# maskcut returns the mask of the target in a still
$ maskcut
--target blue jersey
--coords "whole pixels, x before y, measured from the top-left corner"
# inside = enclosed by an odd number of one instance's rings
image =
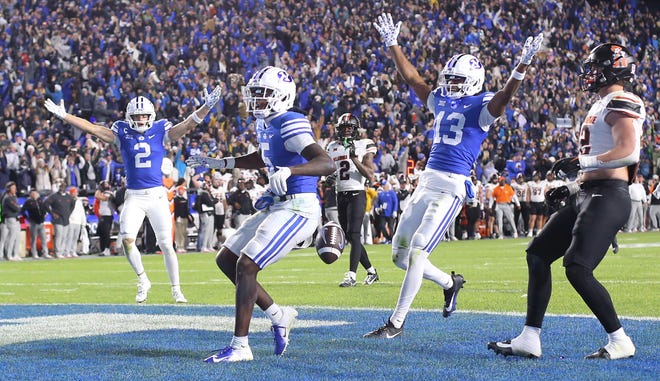
[[[147,130],[143,135],[130,128],[129,123],[125,121],[116,121],[111,128],[116,137],[115,142],[119,147],[123,160],[126,173],[126,183],[127,189],[144,189],[162,186],[162,178],[161,167],[163,160],[167,153],[164,145],[169,139],[167,134],[172,125],[169,121],[162,119],[154,122],[151,128]]]
[[[477,158],[481,149],[481,145],[487,136],[490,124],[482,127],[480,123],[480,117],[482,110],[492,98],[494,94],[490,92],[486,92],[473,96],[467,96],[456,99],[441,96],[437,88],[429,96],[427,105],[433,112],[435,116],[434,125],[434,137],[427,164],[428,168],[469,176],[473,165]]]
[[[310,123],[304,115],[293,111],[288,111],[277,115],[271,119],[256,119],[256,130],[262,159],[267,166],[269,175],[275,173],[279,167],[287,167],[307,163],[306,159],[300,154],[305,147],[315,142]],[[287,180],[287,194],[308,193],[317,193],[318,176],[302,176],[292,175]]]

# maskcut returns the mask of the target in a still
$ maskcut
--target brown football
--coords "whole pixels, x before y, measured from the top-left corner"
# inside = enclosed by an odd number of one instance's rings
[[[331,221],[323,226],[319,232],[316,239],[315,245],[317,253],[323,262],[327,264],[330,264],[336,261],[341,255],[346,243],[345,235],[343,230],[340,225],[335,222]]]

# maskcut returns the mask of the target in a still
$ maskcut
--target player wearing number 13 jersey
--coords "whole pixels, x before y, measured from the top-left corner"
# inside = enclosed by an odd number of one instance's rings
[[[444,289],[443,317],[448,317],[455,310],[457,293],[463,287],[464,279],[460,274],[447,274],[432,264],[427,258],[440,242],[449,226],[460,212],[466,195],[474,197],[472,186],[469,175],[484,140],[492,123],[502,114],[524,78],[526,69],[541,46],[543,36],[529,37],[523,46],[520,61],[502,90],[495,93],[482,93],[485,76],[485,69],[477,57],[469,54],[458,54],[451,57],[440,73],[439,84],[435,89],[425,81],[404,54],[397,41],[401,23],[394,24],[390,14],[381,14],[374,25],[388,49],[398,72],[405,82],[434,114],[434,135],[428,161],[410,201],[403,212],[392,242],[392,257],[395,264],[406,271],[396,307],[384,326],[366,334],[365,337],[393,338],[401,334],[408,311],[424,279],[431,280]]]
[[[64,121],[117,147],[121,153],[126,172],[126,183],[127,187],[124,205],[120,217],[120,233],[124,254],[138,277],[138,289],[135,302],[141,303],[146,300],[151,284],[143,266],[140,253],[135,243],[136,237],[146,215],[154,230],[157,242],[161,249],[171,285],[172,296],[177,303],[187,302],[180,287],[178,260],[172,244],[172,222],[166,190],[162,184],[161,168],[166,152],[166,146],[171,141],[176,141],[199,124],[215,105],[220,98],[221,88],[217,87],[209,95],[204,89],[204,104],[183,121],[174,126],[167,120],[155,120],[156,113],[152,102],[144,96],[139,96],[130,100],[126,108],[126,120],[116,121],[110,129],[90,122],[67,113],[62,102],[58,106],[49,99],[44,104],[48,111]]]

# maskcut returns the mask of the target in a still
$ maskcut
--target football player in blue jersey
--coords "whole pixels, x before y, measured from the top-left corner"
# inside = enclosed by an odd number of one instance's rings
[[[221,89],[218,85],[210,94],[205,91],[204,104],[181,122],[174,126],[167,119],[155,120],[156,113],[152,102],[144,96],[138,96],[130,100],[126,108],[126,119],[114,122],[110,128],[92,123],[84,119],[67,113],[63,102],[56,104],[48,98],[44,104],[46,109],[60,119],[119,148],[126,171],[126,192],[125,201],[120,217],[120,233],[123,250],[125,255],[138,277],[138,289],[135,302],[141,303],[145,301],[151,285],[143,266],[140,253],[135,243],[136,237],[146,215],[154,230],[158,244],[162,250],[172,289],[172,295],[176,303],[187,303],[180,287],[178,260],[172,242],[172,220],[166,191],[162,182],[161,165],[167,153],[166,146],[182,137],[200,123],[217,103],[221,95]]]
[[[491,126],[502,113],[524,79],[526,70],[536,52],[540,49],[543,36],[529,37],[522,50],[520,61],[503,88],[496,93],[482,91],[485,75],[485,70],[478,58],[469,54],[459,54],[451,57],[440,74],[439,84],[435,89],[423,79],[415,68],[405,56],[397,41],[401,23],[394,24],[390,14],[381,14],[373,24],[389,51],[399,74],[434,114],[434,134],[427,164],[419,180],[418,186],[402,215],[392,243],[392,258],[395,264],[406,271],[396,307],[384,326],[364,335],[365,337],[392,338],[402,334],[405,320],[411,305],[422,284],[423,279],[431,280],[444,289],[443,317],[449,317],[456,307],[456,297],[466,280],[459,274],[447,274],[432,264],[427,258],[441,241],[448,227],[460,212],[465,198],[474,196],[470,177],[470,172]]]
[[[279,307],[256,279],[260,271],[282,259],[297,244],[312,236],[318,225],[321,214],[320,202],[317,195],[317,184],[319,176],[326,176],[336,172],[334,162],[322,147],[316,143],[310,123],[303,112],[292,108],[296,94],[296,86],[292,77],[283,69],[267,66],[256,72],[242,90],[248,111],[256,117],[256,131],[259,143],[259,151],[244,156],[215,159],[202,156],[191,156],[187,162],[193,166],[202,165],[214,169],[233,168],[254,169],[267,168],[269,176],[269,187],[264,196],[255,202],[255,208],[261,211],[248,218],[235,233],[224,242],[216,257],[216,262],[221,271],[236,285],[236,314],[234,334],[230,345],[204,359],[208,363],[234,362],[252,360],[253,356],[248,341],[249,327],[255,303],[263,310],[272,323],[275,345],[274,355],[283,355],[289,342],[289,331],[298,311],[290,307]]]

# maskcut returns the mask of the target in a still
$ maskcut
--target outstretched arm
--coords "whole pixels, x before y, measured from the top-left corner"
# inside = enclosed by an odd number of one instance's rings
[[[397,40],[401,24],[400,20],[396,25],[393,23],[391,14],[384,13],[377,17],[377,22],[373,22],[373,25],[380,35],[383,41],[389,49],[398,72],[407,84],[412,87],[416,94],[425,105],[432,88],[432,87],[426,83],[415,68],[405,56],[402,50],[398,45]]]
[[[182,137],[203,121],[203,120],[219,100],[222,92],[221,86],[216,86],[214,90],[209,94],[205,88],[204,93],[205,103],[184,120],[173,127],[169,130],[168,134],[171,141],[175,141]]]
[[[63,100],[61,100],[59,104],[55,104],[51,99],[46,99],[43,106],[50,112],[58,118],[76,127],[85,132],[96,136],[103,141],[107,143],[113,143],[115,137],[111,129],[98,125],[92,123],[86,120],[68,113],[66,111]]]
[[[543,40],[543,35],[540,34],[535,37],[529,36],[524,45],[519,64],[516,67],[502,90],[498,91],[493,97],[487,105],[489,113],[495,117],[501,116],[504,112],[507,105],[519,88],[525,76],[525,73],[533,58],[540,48]]]

